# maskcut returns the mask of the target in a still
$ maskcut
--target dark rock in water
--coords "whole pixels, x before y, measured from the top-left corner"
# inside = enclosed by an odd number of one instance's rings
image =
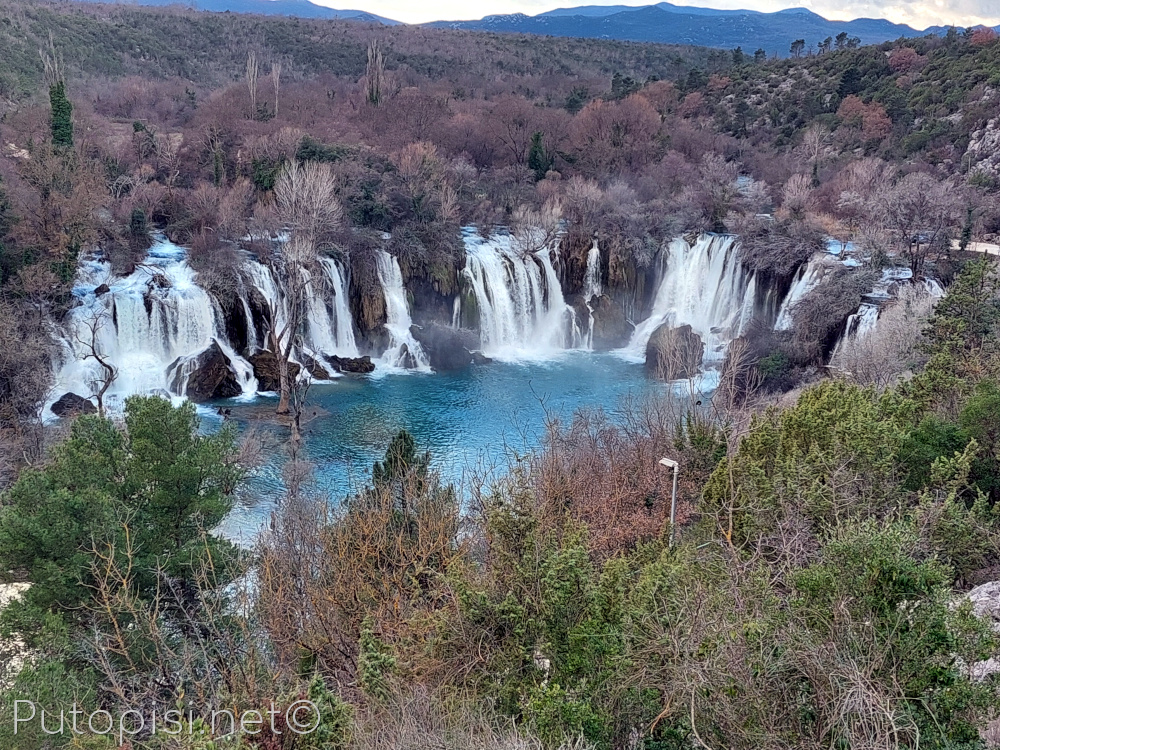
[[[375,369],[375,365],[368,356],[364,356],[356,358],[346,358],[333,355],[326,355],[326,358],[336,371],[346,373],[370,373]]]
[[[110,286],[106,283],[101,283],[94,291],[95,296],[101,296],[106,293],[110,292]]]
[[[51,411],[58,416],[63,417],[69,417],[78,416],[82,414],[95,414],[97,410],[96,406],[88,399],[82,397],[72,392],[67,392],[50,407]]]
[[[619,305],[608,295],[599,295],[592,298],[589,304],[592,310],[593,325],[592,338],[592,348],[599,351],[619,348],[627,345],[632,336],[635,326],[627,320],[623,308]]]
[[[247,359],[253,367],[254,373],[258,383],[257,387],[259,391],[269,391],[278,392],[280,387],[279,364],[274,354],[267,350],[262,350],[251,356]],[[289,362],[289,374],[294,379],[300,374],[300,365],[294,362]]]
[[[688,325],[672,328],[665,322],[652,334],[647,343],[645,353],[645,368],[649,375],[665,380],[676,380],[693,377],[699,370],[703,360],[704,345],[700,336]]]
[[[241,394],[242,390],[230,361],[215,339],[211,344],[199,353],[178,359],[170,365],[166,373],[170,383],[178,389],[183,380],[184,394],[191,400],[198,403],[214,399],[235,397]]]
[[[474,351],[472,354],[474,364],[481,365],[487,365],[492,363],[493,359],[488,357],[479,351]]]
[[[439,372],[466,368],[474,362],[474,351],[480,348],[479,336],[474,331],[437,324],[423,326],[412,326],[410,330],[413,336],[421,345],[428,356],[431,367]]]
[[[410,351],[407,344],[401,344],[397,360],[397,366],[406,369],[415,369],[419,366],[416,357]]]
[[[327,369],[316,359],[308,355],[303,355],[302,359],[305,369],[313,379],[320,380],[330,380],[331,376]]]

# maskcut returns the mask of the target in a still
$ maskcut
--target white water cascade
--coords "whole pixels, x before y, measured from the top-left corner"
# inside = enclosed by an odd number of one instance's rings
[[[774,330],[780,331],[789,330],[793,323],[793,313],[798,303],[813,289],[819,284],[829,267],[822,252],[816,254],[797,270],[795,276],[774,323]]]
[[[100,387],[94,381],[103,376],[103,369],[91,355],[93,349],[116,368],[116,377],[105,396],[106,404],[115,409],[128,395],[160,393],[182,396],[187,374],[178,366],[170,379],[167,368],[177,360],[194,356],[216,341],[229,360],[245,395],[255,394],[256,384],[251,367],[231,349],[224,331],[223,317],[212,297],[196,284],[196,273],[186,263],[184,250],[159,236],[145,259],[130,275],[118,278],[112,275],[109,263],[91,258],[82,262],[72,293],[81,303],[67,314],[61,337],[63,356],[49,403],[68,391],[87,397]],[[101,285],[108,285],[108,292],[98,295],[94,292]]]
[[[378,277],[385,297],[387,320],[386,326],[390,335],[390,347],[379,360],[382,365],[395,368],[404,367],[405,351],[409,354],[417,369],[429,370],[429,358],[421,346],[411,335],[412,320],[406,292],[403,285],[403,279],[399,265],[395,257],[382,250],[377,253],[376,261]]]
[[[652,314],[637,326],[629,344],[623,352],[631,358],[642,360],[648,340],[658,327],[666,322],[673,326],[689,325],[701,336],[705,346],[704,362],[722,361],[728,342],[744,333],[755,312],[756,277],[739,263],[738,238],[733,235],[700,234],[692,245],[683,239],[675,239],[668,245],[664,271],[655,296]]]
[[[463,275],[471,284],[479,309],[481,349],[488,355],[506,358],[518,358],[544,356],[572,346],[572,310],[564,301],[560,282],[550,260],[550,247],[531,253],[522,250],[517,239],[509,234],[498,234],[486,239],[473,230],[465,230],[464,241],[467,258]]]
[[[602,277],[600,253],[598,241],[594,239],[591,247],[588,251],[584,284],[584,299],[589,302],[593,297],[602,295]]]
[[[320,259],[321,274],[313,274],[306,270],[302,271],[305,289],[304,312],[305,324],[304,345],[309,352],[355,358],[360,355],[355,341],[354,320],[349,301],[346,273],[342,265],[331,258],[324,257]],[[250,258],[244,265],[244,270],[252,287],[261,294],[273,312],[285,309],[282,289],[268,267]],[[260,342],[260,346],[265,347],[267,342]]]
[[[603,294],[600,252],[598,245],[598,240],[594,239],[587,255],[586,264],[586,271],[584,281],[584,301],[588,311],[588,330],[584,347],[590,351],[593,347],[593,340],[595,325],[595,319],[590,300]],[[575,317],[572,322],[575,328]]]

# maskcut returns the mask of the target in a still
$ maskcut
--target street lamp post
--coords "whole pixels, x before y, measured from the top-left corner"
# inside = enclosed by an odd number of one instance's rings
[[[673,475],[672,491],[671,498],[669,549],[671,549],[675,536],[676,499],[677,485],[679,466],[678,462],[666,457],[659,460],[661,465],[672,469]]]

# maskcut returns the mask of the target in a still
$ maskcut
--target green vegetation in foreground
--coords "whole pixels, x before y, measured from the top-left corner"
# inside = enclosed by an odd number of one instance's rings
[[[998,710],[998,677],[969,680],[965,666],[998,654],[997,635],[957,595],[976,582],[998,578],[998,285],[995,265],[968,262],[928,323],[926,367],[895,389],[879,392],[831,379],[812,387],[791,407],[762,413],[730,454],[724,429],[697,415],[621,442],[625,429],[581,420],[570,429],[554,424],[540,453],[526,458],[463,516],[457,491],[443,485],[407,432],[391,441],[368,486],[335,509],[291,487],[269,533],[248,557],[206,533],[227,511],[240,471],[231,431],[199,436],[193,409],[152,398],[130,400],[124,427],[97,417],[81,417],[46,467],[25,471],[0,508],[0,568],[23,571],[34,585],[3,620],[33,651],[0,700],[31,699],[52,710],[76,700],[90,709],[155,705],[256,706],[306,695],[320,707],[324,731],[290,746],[329,750],[404,745],[414,737],[441,747],[505,747],[532,734],[545,746],[676,748],[983,747],[978,731]],[[663,475],[649,474],[656,455],[679,459],[685,509],[674,549],[668,549]],[[207,750],[290,747],[282,737],[212,743],[194,732],[187,739],[139,738],[133,747]],[[23,736],[4,740],[5,748],[112,748],[98,738]],[[236,582],[244,569],[259,581],[258,597]]]

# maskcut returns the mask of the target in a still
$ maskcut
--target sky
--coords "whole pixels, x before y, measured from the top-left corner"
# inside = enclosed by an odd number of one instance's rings
[[[920,29],[935,25],[955,25],[964,27],[982,24],[991,26],[1000,24],[1000,0],[678,0],[675,4],[722,9],[745,9],[768,12],[794,7],[805,7],[830,20],[849,20],[857,18],[883,18]],[[556,8],[595,4],[614,5],[648,5],[659,0],[424,0],[418,4],[406,0],[313,0],[331,7],[359,9],[407,23],[421,23],[436,20],[473,20],[486,15],[518,13],[533,15]]]

